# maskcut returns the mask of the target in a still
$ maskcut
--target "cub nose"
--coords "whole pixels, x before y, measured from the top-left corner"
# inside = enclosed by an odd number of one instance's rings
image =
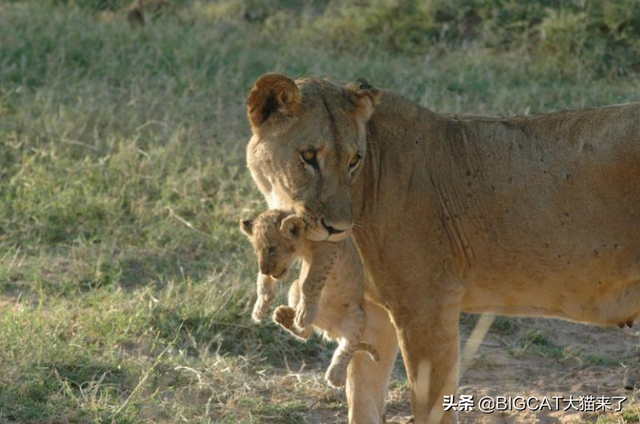
[[[261,262],[259,265],[260,272],[264,275],[270,275],[272,270],[270,264]]]

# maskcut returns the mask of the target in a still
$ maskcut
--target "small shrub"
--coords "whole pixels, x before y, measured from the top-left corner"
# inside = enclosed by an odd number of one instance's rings
[[[589,38],[587,30],[588,24],[588,17],[585,12],[575,13],[564,10],[560,11],[549,9],[548,14],[544,19],[539,26],[540,36],[540,50],[544,58],[548,57],[553,59],[561,69],[572,69],[575,65],[573,60],[581,55]]]

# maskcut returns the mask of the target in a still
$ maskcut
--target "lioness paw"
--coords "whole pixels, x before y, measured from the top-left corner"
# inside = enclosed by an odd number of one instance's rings
[[[339,364],[331,364],[326,373],[325,377],[327,381],[331,386],[336,387],[342,387],[345,385],[347,376],[347,364],[337,363]]]

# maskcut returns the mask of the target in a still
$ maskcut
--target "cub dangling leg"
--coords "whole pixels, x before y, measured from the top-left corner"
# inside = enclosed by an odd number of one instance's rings
[[[252,319],[256,322],[261,322],[266,316],[271,306],[272,302],[275,297],[275,285],[277,281],[268,275],[259,274],[257,280],[257,294],[258,296],[253,308]]]
[[[332,271],[338,255],[338,248],[335,243],[326,242],[316,245],[307,276],[300,284],[300,298],[296,308],[296,315],[294,321],[297,327],[303,329],[310,327],[318,313],[320,298],[321,294],[326,282]]]
[[[334,353],[331,363],[326,373],[325,377],[329,384],[335,387],[341,387],[345,385],[347,374],[347,369],[349,364],[356,350],[363,350],[369,352],[372,357],[375,361],[379,361],[379,356],[376,350],[369,344],[360,342],[363,334],[366,319],[365,312],[361,304],[354,304],[349,307],[341,329],[341,338],[338,347]]]

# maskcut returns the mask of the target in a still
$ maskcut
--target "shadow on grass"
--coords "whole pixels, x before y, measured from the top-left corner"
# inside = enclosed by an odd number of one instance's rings
[[[150,323],[160,338],[167,342],[174,340],[175,346],[195,358],[200,358],[207,354],[214,353],[225,356],[250,356],[270,364],[298,363],[303,362],[314,365],[327,364],[335,346],[331,343],[324,342],[318,334],[305,343],[294,338],[274,324],[267,321],[259,325],[235,318],[232,311],[225,317],[216,317],[200,311],[181,312],[169,307],[161,307],[154,308]]]
[[[22,367],[20,379],[14,379],[12,385],[0,383],[0,422],[34,423],[83,422],[115,418],[112,413],[129,391],[126,382],[131,379],[127,372],[117,365],[87,359],[86,361],[33,364]],[[113,422],[124,423],[134,422],[125,413]]]

